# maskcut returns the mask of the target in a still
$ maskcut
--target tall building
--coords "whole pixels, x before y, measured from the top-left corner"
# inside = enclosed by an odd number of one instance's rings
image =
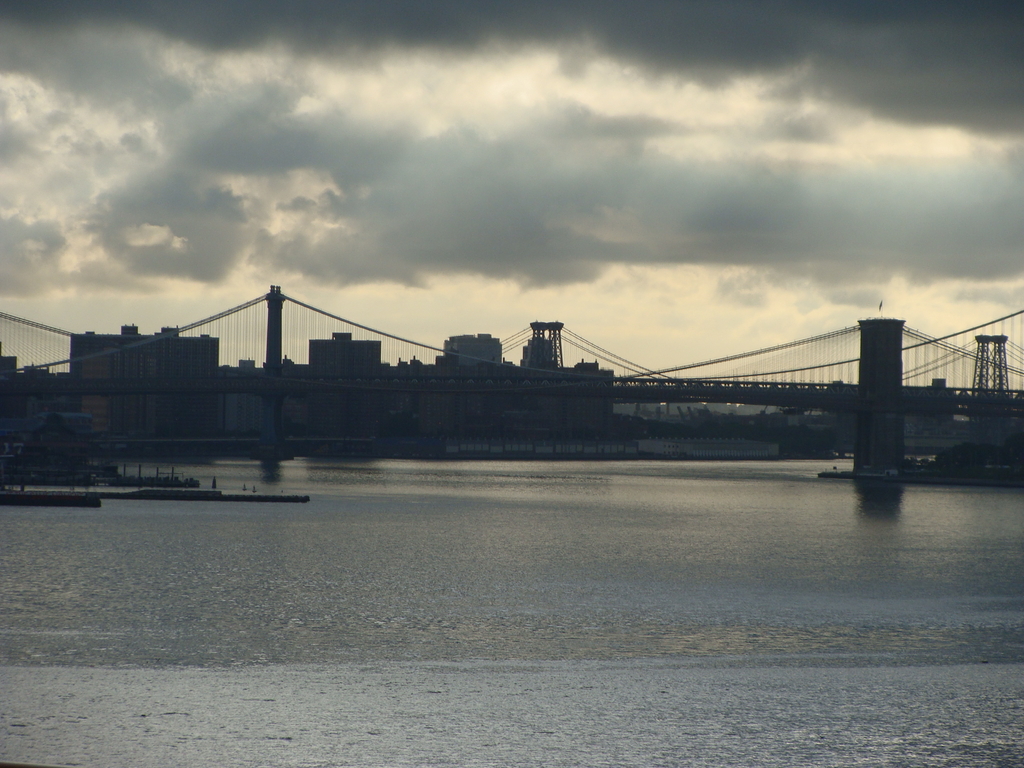
[[[258,434],[262,428],[263,410],[263,400],[257,395],[242,393],[230,393],[222,396],[222,430],[229,434]],[[221,366],[220,371],[224,377],[255,377],[261,375],[262,371],[256,368],[255,360],[238,360],[238,366]]]
[[[358,390],[338,390],[312,393],[306,398],[308,429],[311,434],[334,437],[372,438],[378,436],[383,410],[384,397],[383,393]],[[381,342],[377,340],[353,340],[351,333],[335,332],[330,339],[309,339],[308,372],[313,379],[335,379],[368,378],[380,375],[383,367],[381,361]]]
[[[0,397],[0,418],[21,418],[27,416],[29,398],[22,396]],[[2,344],[0,344],[0,377],[13,376],[18,366],[16,356],[2,356]]]
[[[123,325],[120,334],[74,333],[71,338],[71,377],[100,379],[179,379],[215,377],[218,373],[219,357],[219,339],[204,335],[197,337],[179,336],[175,328],[162,328],[160,334],[141,335],[136,325]],[[92,414],[94,431],[130,435],[148,435],[164,437],[206,436],[218,430],[218,401],[216,395],[141,395],[82,396],[80,410]]]
[[[486,334],[452,336],[445,340],[443,347],[445,353],[456,357],[460,366],[475,366],[482,362],[498,364],[502,363],[502,347],[500,339]]]
[[[2,356],[2,343],[0,343],[0,375],[7,373],[9,374],[14,372],[17,368],[17,356]]]
[[[353,340],[351,333],[334,332],[331,339],[309,339],[309,370],[311,375],[317,378],[345,378],[377,375],[381,365],[381,342],[377,340]]]

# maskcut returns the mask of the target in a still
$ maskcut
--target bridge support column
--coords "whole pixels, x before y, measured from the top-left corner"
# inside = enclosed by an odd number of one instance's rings
[[[262,459],[280,459],[293,458],[286,450],[283,431],[283,397],[278,395],[263,396],[263,414],[260,438],[255,457]],[[280,286],[271,286],[266,298],[268,312],[265,361],[264,365],[265,375],[276,378],[282,375],[283,297]]]
[[[859,406],[857,414],[854,459],[854,473],[870,474],[899,469],[904,459],[904,416],[902,406],[902,370],[903,320],[878,318],[859,321],[861,332],[859,383]]]

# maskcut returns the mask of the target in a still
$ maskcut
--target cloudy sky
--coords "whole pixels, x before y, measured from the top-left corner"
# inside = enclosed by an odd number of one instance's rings
[[[578,333],[643,364],[660,367],[850,326],[885,302],[885,313],[936,335],[1024,308],[1024,4],[987,2],[755,2],[742,0],[597,2],[234,0],[2,2],[0,6],[0,310],[75,330],[183,324],[265,292],[268,284],[336,313],[434,344],[457,332],[509,336],[535,319],[561,320]]]

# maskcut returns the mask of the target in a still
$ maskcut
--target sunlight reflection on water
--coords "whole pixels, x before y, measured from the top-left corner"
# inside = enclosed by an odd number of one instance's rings
[[[0,509],[2,616],[0,624],[2,758],[96,765],[265,765],[368,765],[616,764],[773,765],[899,761],[909,764],[985,765],[1014,753],[1021,721],[998,708],[1021,699],[1017,671],[1024,658],[1024,520],[1018,491],[875,486],[819,481],[814,463],[518,462],[306,461],[274,465],[227,460],[177,468],[229,492],[258,483],[261,493],[310,493],[309,505],[108,501],[101,510]],[[993,725],[988,740],[971,741],[943,702],[956,700]],[[764,749],[756,755],[735,733],[756,734]],[[906,699],[907,689],[935,698],[934,703]],[[274,699],[274,706],[244,705],[253,696]],[[189,715],[171,715],[180,701],[189,701]],[[911,749],[915,732],[932,734]]]

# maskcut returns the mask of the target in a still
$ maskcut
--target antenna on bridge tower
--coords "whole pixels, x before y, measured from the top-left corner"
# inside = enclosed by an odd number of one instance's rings
[[[1005,335],[979,335],[975,337],[977,344],[973,386],[975,390],[994,392],[1006,392],[1008,384],[1008,367],[1006,353],[1006,343],[1009,338]]]
[[[523,363],[525,367],[556,370],[561,368],[563,364],[561,332],[564,324],[560,322],[533,322],[529,325],[534,333],[524,349]]]

